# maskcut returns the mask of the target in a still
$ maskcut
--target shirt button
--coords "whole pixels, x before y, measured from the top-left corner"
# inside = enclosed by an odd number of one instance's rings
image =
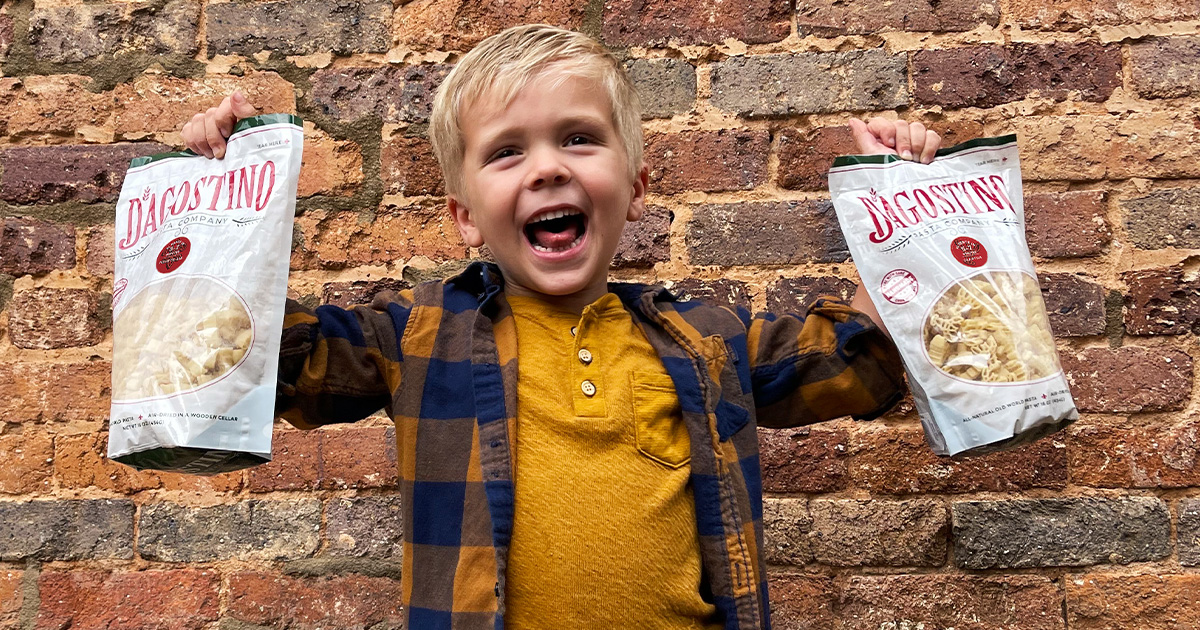
[[[586,396],[590,397],[594,396],[597,390],[594,384],[589,380],[584,380],[581,384],[582,391]]]
[[[576,336],[577,332],[577,327],[573,325],[570,329],[570,333],[572,336]]]
[[[578,357],[581,362],[586,365],[592,363],[593,357],[590,351],[586,349],[580,349],[578,353]]]

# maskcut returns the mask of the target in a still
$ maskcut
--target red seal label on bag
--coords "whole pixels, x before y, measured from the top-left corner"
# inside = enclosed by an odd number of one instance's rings
[[[185,237],[178,237],[169,242],[160,252],[157,258],[156,265],[157,271],[164,274],[176,270],[186,259],[190,251],[190,241]]]
[[[969,237],[958,237],[953,240],[950,246],[951,252],[956,260],[966,266],[971,267],[980,267],[987,263],[988,256],[987,251],[983,244],[977,240]]]
[[[906,304],[916,297],[919,285],[915,275],[905,269],[896,269],[887,273],[884,277],[881,284],[881,292],[885,299],[895,304]]]

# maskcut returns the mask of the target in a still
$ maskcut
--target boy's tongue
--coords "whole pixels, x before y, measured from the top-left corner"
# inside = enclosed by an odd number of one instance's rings
[[[544,222],[536,224],[531,229],[535,242],[543,247],[551,249],[558,249],[569,246],[577,238],[579,227],[575,222],[570,222],[563,226],[557,226],[563,228],[556,232],[549,229],[545,224],[549,223],[551,224],[559,222]]]

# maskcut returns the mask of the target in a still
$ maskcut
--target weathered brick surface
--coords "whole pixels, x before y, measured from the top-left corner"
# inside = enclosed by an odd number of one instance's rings
[[[1081,422],[1070,429],[1067,439],[1070,475],[1072,484],[1110,488],[1180,488],[1200,485],[1200,468],[1197,464],[1200,435],[1200,422],[1186,420],[1179,423],[1134,426],[1118,421]]]
[[[1034,96],[1062,101],[1075,91],[1083,101],[1105,101],[1121,83],[1121,51],[1117,45],[1103,45],[1092,43],[1075,44],[1016,44],[1009,46],[978,46],[937,50],[922,50],[913,54],[912,61],[915,100],[923,104],[949,108],[990,107]]]
[[[324,578],[294,578],[255,572],[244,572],[231,574],[228,579],[228,615],[235,619],[261,625],[302,630],[333,627],[354,628],[398,628],[400,623],[402,590],[399,580],[351,574]]]
[[[92,78],[75,75],[40,76],[32,75],[20,78],[0,78],[0,107],[4,108],[5,116],[0,118],[0,134],[15,138],[41,142],[62,143],[64,138],[82,137],[84,130],[106,123],[114,106],[111,100],[88,90],[93,84]]]
[[[98,295],[85,289],[34,288],[29,290],[16,292],[9,313],[8,324],[12,343],[18,347],[32,349],[45,349],[94,345],[102,339],[104,331],[101,326]]]
[[[1125,199],[1120,202],[1130,240],[1136,246],[1143,249],[1158,249],[1166,247],[1191,248],[1200,248],[1200,188],[1164,188],[1136,198]]]
[[[1194,603],[1200,600],[1200,576],[1192,574],[1184,575],[1103,575],[1090,574],[1064,580],[1066,595],[1066,621],[1071,630],[1106,630],[1118,628],[1136,628],[1140,630],[1178,630],[1200,627],[1200,611]]]
[[[293,250],[292,269],[324,268],[338,269],[363,265],[384,265],[420,255],[439,261],[463,258],[467,252],[449,214],[440,206],[431,207],[414,205],[402,208],[388,205],[371,214],[341,211],[314,210],[297,217],[296,224],[300,231],[302,240]]]
[[[774,313],[788,312],[793,313],[805,313],[815,300],[822,296],[832,296],[845,300],[853,299],[857,282],[849,279],[832,276],[819,276],[809,277],[803,276],[796,278],[781,278],[767,287],[767,311]]]
[[[1065,630],[1062,614],[1063,599],[1058,586],[1047,577],[1030,575],[977,576],[971,575],[894,575],[890,576],[851,576],[841,592],[838,602],[838,617],[844,630],[917,630],[924,628],[987,630]]]
[[[1169,511],[1161,499],[1149,497],[1068,498],[957,502],[952,505],[955,560],[958,567],[966,569],[992,569],[1067,566],[1087,566],[1097,564],[1124,564],[1162,559],[1171,553]]]
[[[704,300],[734,308],[739,306],[749,309],[751,305],[751,299],[747,285],[743,281],[725,279],[705,280],[694,278],[685,278],[677,281],[668,282],[668,289],[679,299],[684,301],[697,300]]]
[[[295,113],[295,91],[290,83],[275,73],[246,71],[243,76],[209,74],[196,78],[177,78],[166,75],[146,74],[140,75],[130,83],[118,85],[113,91],[104,95],[108,101],[121,104],[113,119],[113,129],[117,138],[136,139],[152,136],[173,144],[182,144],[179,133],[183,126],[196,114],[218,105],[226,96],[240,90],[250,103],[264,113]]]
[[[1134,90],[1143,98],[1175,98],[1200,95],[1200,37],[1182,37],[1176,38],[1156,37],[1134,43],[1130,47],[1130,58]]]
[[[624,66],[636,88],[643,108],[642,115],[643,119],[666,118],[691,111],[697,96],[696,75],[695,67],[685,60],[666,58],[662,59],[632,59],[625,62]]]
[[[796,0],[797,27],[800,35],[815,35],[827,37],[852,34],[858,35],[892,31],[919,31],[944,32],[967,31],[982,25],[997,26],[999,19],[999,5],[981,0],[904,0],[888,3],[845,3],[834,0]]]
[[[54,436],[41,432],[0,435],[0,461],[5,462],[0,468],[0,493],[7,494],[48,493],[52,490],[52,483],[54,460]],[[0,603],[4,597],[0,595]],[[0,612],[4,606],[0,604]]]
[[[933,499],[915,499],[904,501],[860,500],[812,500],[809,505],[813,531],[812,548],[816,561],[828,565],[845,567],[862,566],[940,566],[945,563],[949,525],[946,507],[941,501]]]
[[[813,523],[808,511],[808,502],[802,499],[783,498],[779,499],[764,499],[763,512],[763,522],[766,558],[769,563],[801,566],[812,562],[814,558],[812,546],[813,534],[812,527]]]
[[[0,398],[0,418],[7,422],[50,421],[90,421],[99,423],[108,417],[110,403],[111,365],[106,361],[57,364],[22,362],[0,363],[0,390],[5,393]]]
[[[1191,394],[1193,371],[1192,357],[1182,351],[1173,349],[1152,349],[1134,346],[1126,346],[1118,349],[1090,348],[1077,353],[1059,353],[1075,402],[1080,411],[1118,413],[1182,409]]]
[[[859,430],[851,435],[848,471],[854,485],[874,493],[894,494],[990,492],[1016,492],[1037,488],[1062,489],[1067,485],[1067,465],[1066,450],[1058,439],[1044,439],[1011,450],[958,460],[935,456],[926,442],[921,428],[896,428]]]
[[[787,55],[736,56],[712,65],[712,105],[745,117],[755,117],[870,110],[885,110],[908,104],[907,61],[903,55],[890,55],[881,49],[822,53],[802,53]]]
[[[700,190],[712,192],[753,189],[766,180],[770,140],[768,132],[719,130],[687,132],[676,134],[655,134],[646,138],[645,158],[651,169],[649,192],[660,194],[674,194],[685,191]]]
[[[522,24],[543,23],[578,31],[583,23],[585,5],[571,2],[544,2],[537,0],[512,0],[501,3],[481,3],[468,0],[420,0],[401,4],[394,17],[393,37],[402,45],[416,50],[451,50],[466,51],[487,37],[508,27]]]
[[[87,233],[85,263],[88,274],[95,276],[106,276],[114,273],[114,261],[113,252],[115,240],[114,229],[112,225],[90,227]]]
[[[168,0],[151,4],[109,3],[62,6],[37,6],[30,16],[29,41],[37,58],[59,63],[77,62],[100,56],[133,51],[138,51],[156,55],[175,54],[190,56],[198,51],[197,35],[200,21],[201,0]]]
[[[7,628],[19,628],[16,615],[21,609],[23,601],[23,594],[21,586],[23,575],[22,571],[0,570],[0,627]]]
[[[54,471],[60,485],[65,488],[81,488],[94,487],[129,495],[142,490],[160,487],[162,482],[155,473],[137,471],[130,467],[107,459],[107,435],[99,432],[75,435],[60,435],[56,437],[54,464]]]
[[[849,479],[847,468],[848,436],[844,429],[828,430],[804,427],[793,429],[760,429],[758,433],[761,466],[764,492],[795,492],[816,493],[837,491],[845,487]]]
[[[402,133],[395,133],[384,139],[381,151],[381,163],[382,179],[387,193],[409,196],[430,195],[444,195],[445,191],[441,170],[431,144],[426,138],[407,136]]]
[[[40,274],[55,270],[71,270],[76,264],[75,233],[71,227],[28,218],[10,217],[0,220],[0,272],[19,275],[30,274]]]
[[[1024,201],[1027,241],[1032,255],[1046,257],[1082,257],[1100,254],[1111,241],[1112,235],[1106,216],[1106,193],[1102,191],[1074,191],[1058,193],[1026,193]]]
[[[221,577],[215,570],[179,569],[163,571],[111,572],[90,570],[69,572],[60,570],[43,572],[38,579],[40,602],[33,628],[37,630],[49,630],[67,628],[107,628],[127,630],[200,630],[218,618]]]
[[[1023,179],[1031,181],[1048,180],[1085,181],[1103,179],[1200,177],[1200,130],[1193,124],[1192,115],[1176,110],[1157,112],[1135,113],[1119,116],[1101,116],[1087,115],[1058,117],[1030,116],[1011,118],[995,131],[1016,132],[1020,140]]]
[[[130,160],[135,157],[168,151],[168,147],[156,143],[122,144],[108,145],[72,145],[41,147],[15,147],[0,151],[0,200],[18,204],[48,204],[70,201],[89,203],[100,201],[112,202],[116,200]]]
[[[384,291],[393,291],[398,292],[411,287],[411,283],[403,279],[387,278],[381,278],[377,280],[364,281],[338,282],[326,284],[322,294],[322,303],[333,304],[345,308],[355,305],[362,305],[369,304],[377,293]]]
[[[607,0],[604,7],[603,26],[603,40],[611,46],[652,46],[706,44],[717,44],[731,38],[747,43],[764,43],[780,41],[790,32],[790,17],[787,3],[770,0],[750,0],[739,3],[730,3],[719,0],[660,0],[650,3],[633,0]]]
[[[302,164],[296,197],[302,198],[318,195],[344,196],[353,194],[363,181],[362,154],[360,147],[353,141],[335,139],[309,122],[304,123],[304,144]]]
[[[312,555],[318,549],[322,506],[317,498],[286,501],[269,501],[249,500],[229,505],[195,508],[169,503],[156,503],[142,506],[139,521],[138,552],[145,559],[175,562],[195,562],[237,558],[251,560],[278,560],[302,558]]]
[[[275,430],[272,436],[272,460],[267,463],[247,469],[248,488],[253,492],[265,492],[281,490],[311,490],[316,488],[320,480],[321,472],[320,447],[322,431],[313,432],[285,430]]]
[[[0,560],[11,561],[30,559],[45,561],[62,561],[90,559],[127,559],[132,558],[134,506],[129,500],[55,500],[0,503]]]
[[[420,123],[428,120],[435,90],[450,69],[447,65],[423,65],[419,66],[354,67],[323,68],[312,75],[312,101],[325,113],[341,120],[355,120],[367,115],[373,115],[387,122]]]
[[[332,3],[315,0],[278,0],[265,2],[231,2],[210,5],[206,13],[208,54],[235,54],[250,55],[265,49],[287,55],[306,55],[327,51],[342,55],[358,52],[386,52],[390,41],[389,32],[393,5],[387,0],[354,0]]]
[[[781,630],[813,630],[835,627],[834,605],[836,600],[833,578],[819,575],[775,574],[770,576],[769,596],[772,615],[772,627]]]
[[[7,57],[8,50],[14,38],[14,29],[12,16],[7,14],[0,14],[0,63]]]
[[[779,132],[779,186],[786,189],[820,191],[828,190],[828,171],[837,156],[855,153],[855,144],[849,126],[836,126],[805,130],[797,128],[788,128]]]
[[[1053,334],[1058,337],[1098,335],[1104,332],[1106,320],[1105,305],[1105,290],[1103,286],[1076,274],[1060,273],[1046,273],[1038,275],[1038,280]]]
[[[281,490],[302,490],[320,488],[342,489],[349,488],[388,487],[395,485],[397,477],[394,429],[386,427],[354,427],[342,429],[326,429],[306,432],[285,430],[274,433],[273,458],[272,462],[248,470],[248,487],[253,492],[267,492]]]
[[[335,556],[362,557],[381,559],[400,559],[402,554],[402,539],[403,529],[400,496],[396,495],[330,499],[326,506],[326,527],[324,535],[324,554]]]
[[[1180,564],[1186,566],[1200,566],[1200,499],[1183,499],[1178,506],[1178,539],[1179,543],[1178,552]]]
[[[685,238],[692,265],[706,265],[798,264],[812,262],[840,262],[849,258],[848,250],[837,223],[831,201],[810,201],[758,202],[734,204],[708,204],[695,207]]]
[[[1194,19],[1200,15],[1200,4],[1190,0],[1179,2],[1158,2],[1154,0],[1056,0],[1049,2],[1042,0],[1010,0],[1006,6],[1009,18],[1022,27],[1041,30],[1073,31],[1088,27],[1160,22]]]
[[[647,207],[643,216],[639,221],[626,224],[612,263],[613,268],[652,267],[655,263],[667,261],[670,257],[670,236],[671,212],[662,206],[651,205]]]
[[[1182,267],[1174,267],[1133,271],[1122,274],[1122,279],[1129,289],[1125,297],[1125,326],[1128,333],[1135,335],[1179,335],[1195,329],[1200,322],[1200,283],[1194,280],[1185,280]]]

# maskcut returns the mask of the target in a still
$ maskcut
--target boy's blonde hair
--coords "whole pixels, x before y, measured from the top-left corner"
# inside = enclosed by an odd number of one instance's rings
[[[600,43],[583,34],[543,24],[536,24],[509,28],[484,40],[461,59],[438,88],[432,108],[429,136],[444,176],[449,194],[459,194],[463,189],[462,167],[466,148],[459,120],[460,112],[484,97],[508,105],[531,80],[546,75],[554,76],[555,87],[573,77],[597,80],[612,104],[612,122],[624,146],[628,160],[628,174],[631,179],[637,175],[642,159],[641,105],[633,84],[618,59]]]

